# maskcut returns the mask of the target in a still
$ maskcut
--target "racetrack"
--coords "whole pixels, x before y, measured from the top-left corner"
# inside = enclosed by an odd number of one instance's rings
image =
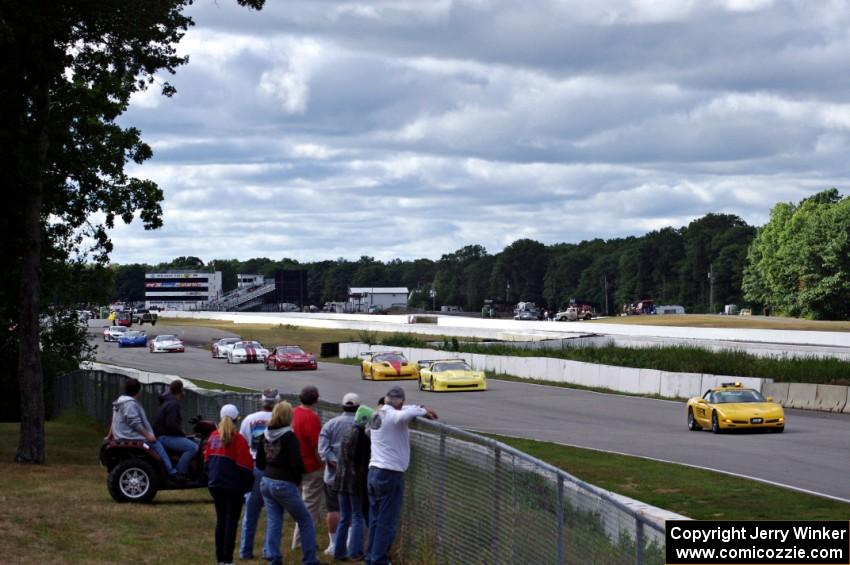
[[[726,434],[717,436],[708,432],[689,432],[685,426],[685,403],[496,380],[489,380],[487,393],[432,394],[417,391],[416,381],[371,382],[359,379],[359,367],[319,362],[318,371],[267,372],[262,365],[228,365],[225,360],[212,359],[209,351],[198,347],[215,336],[226,337],[226,332],[190,326],[169,327],[163,324],[147,329],[149,335],[168,333],[183,334],[188,348],[184,354],[150,354],[147,349],[119,349],[117,344],[99,342],[99,328],[93,327],[100,345],[96,359],[101,362],[257,389],[274,386],[287,393],[297,393],[304,384],[316,384],[325,400],[339,402],[345,392],[357,392],[365,402],[374,403],[392,384],[398,384],[407,390],[408,402],[430,405],[445,423],[469,429],[541,440],[653,458],[734,473],[850,501],[850,479],[847,472],[850,455],[850,415],[792,410],[786,410],[787,430],[782,434]]]

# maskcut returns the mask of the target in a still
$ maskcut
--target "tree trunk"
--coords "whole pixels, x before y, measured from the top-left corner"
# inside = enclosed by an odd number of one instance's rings
[[[45,80],[37,89],[34,127],[31,133],[23,133],[22,139],[32,144],[30,150],[26,147],[22,148],[23,161],[20,165],[22,184],[26,191],[25,201],[22,263],[20,286],[20,308],[18,324],[19,347],[18,372],[21,401],[20,441],[15,458],[16,462],[41,464],[45,462],[45,443],[44,430],[45,408],[43,375],[40,351],[40,329],[39,318],[40,306],[42,242],[41,215],[43,201],[46,158],[49,142],[47,128],[49,109],[49,86]]]

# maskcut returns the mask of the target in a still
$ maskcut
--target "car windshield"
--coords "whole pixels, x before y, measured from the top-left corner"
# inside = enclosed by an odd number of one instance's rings
[[[713,397],[714,403],[742,403],[765,402],[765,398],[757,391],[749,389],[743,389],[745,390],[723,391],[714,392]]]
[[[438,363],[434,365],[432,370],[436,372],[452,371],[457,370],[471,370],[469,366],[466,362],[462,361],[453,361],[447,362]]]
[[[395,353],[388,353],[386,354],[376,355],[373,359],[374,362],[397,362],[402,363],[407,361],[402,355]]]
[[[143,332],[135,331],[129,331],[125,333],[125,337],[134,337],[132,338],[143,336],[144,334]]]
[[[219,341],[219,345],[228,345],[236,343],[240,341],[242,341],[238,338],[225,338]]]
[[[285,346],[277,348],[277,355],[290,354],[304,354],[303,349],[298,346]]]
[[[114,326],[110,328],[110,331],[114,333],[124,333],[128,331],[126,327],[120,326]]]
[[[177,337],[173,335],[161,335],[156,338],[159,341],[168,341],[177,340]]]
[[[259,342],[253,341],[245,341],[237,344],[233,347],[242,348],[261,348],[261,344]]]

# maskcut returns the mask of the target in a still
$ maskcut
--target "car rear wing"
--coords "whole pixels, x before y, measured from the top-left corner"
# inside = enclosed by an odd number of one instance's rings
[[[426,368],[433,363],[440,360],[420,360],[416,363],[418,364],[420,368]]]

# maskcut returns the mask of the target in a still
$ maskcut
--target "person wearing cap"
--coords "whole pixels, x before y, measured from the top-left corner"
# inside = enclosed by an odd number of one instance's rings
[[[432,410],[423,406],[404,404],[405,391],[396,385],[387,392],[384,405],[375,411],[370,421],[368,431],[371,441],[371,450],[368,477],[369,517],[369,536],[367,565],[386,565],[390,562],[388,556],[400,522],[404,490],[404,474],[409,465],[410,455],[409,423],[418,416],[437,420],[437,414]]]
[[[260,483],[264,473],[256,465],[257,449],[267,428],[274,406],[281,400],[277,389],[271,388],[263,391],[260,401],[261,409],[245,417],[240,425],[240,433],[248,443],[253,458],[255,462],[254,472],[254,482],[252,491],[245,496],[245,510],[242,521],[242,529],[239,556],[243,561],[253,559],[254,542],[259,516],[264,504],[262,495],[260,491]]]
[[[213,498],[216,512],[215,542],[217,563],[232,564],[239,519],[245,494],[252,490],[254,479],[253,469],[254,463],[247,441],[238,432],[236,423],[240,413],[234,404],[226,404],[221,408],[219,426],[210,436],[204,447],[204,458],[209,490]]]
[[[305,504],[313,519],[314,526],[318,527],[321,517],[322,500],[324,495],[324,485],[321,460],[318,450],[319,435],[321,430],[321,420],[317,412],[317,403],[320,395],[316,386],[308,385],[303,387],[299,395],[301,405],[293,409],[292,429],[299,442],[300,450],[305,469],[304,477],[301,482],[301,495]],[[292,549],[297,548],[300,544],[300,528],[297,524],[293,534]]]
[[[360,400],[357,394],[349,392],[343,396],[342,401],[343,413],[326,422],[321,430],[319,437],[319,454],[325,466],[323,475],[325,500],[327,513],[326,517],[329,539],[329,544],[324,554],[334,555],[334,542],[339,520],[339,501],[338,494],[333,488],[340,446],[343,436],[353,426],[355,413],[360,405]]]
[[[364,430],[374,411],[367,406],[360,406],[355,413],[353,426],[344,434],[339,450],[333,489],[338,492],[339,498],[340,516],[335,543],[334,559],[358,561],[364,558],[365,511],[364,502],[368,503],[367,492],[367,482],[370,453],[370,439]]]

